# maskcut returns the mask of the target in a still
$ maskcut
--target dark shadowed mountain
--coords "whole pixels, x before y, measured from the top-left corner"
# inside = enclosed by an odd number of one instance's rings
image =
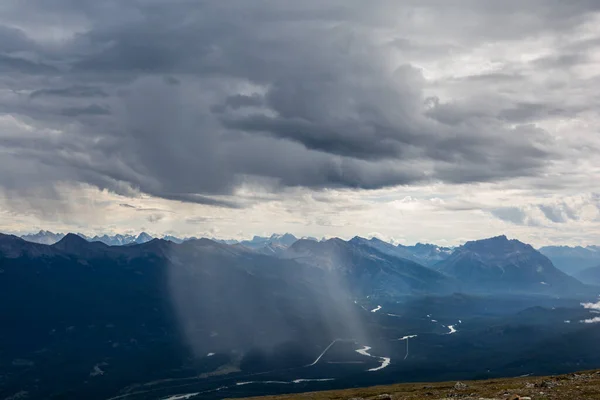
[[[76,255],[79,257],[92,257],[100,254],[104,254],[111,250],[107,244],[97,241],[90,242],[78,235],[69,233],[58,242],[50,246],[62,253]]]
[[[10,259],[22,257],[30,259],[46,256],[54,254],[52,247],[42,244],[26,241],[14,235],[10,235],[0,234],[0,256],[4,259]]]
[[[447,247],[442,247],[435,245],[418,243],[414,246],[394,245],[376,238],[367,239],[356,236],[350,242],[357,244],[370,246],[383,253],[413,261],[425,266],[431,266],[445,259],[451,254],[453,250]]]
[[[413,293],[442,293],[451,291],[456,287],[453,280],[439,273],[407,259],[401,258],[379,249],[361,240],[352,240],[348,242],[335,238],[324,241],[299,240],[290,247],[284,256],[305,264],[317,267],[334,274],[358,296],[374,295],[379,296],[392,296],[405,295]]]
[[[575,247],[563,246],[547,246],[539,249],[540,252],[550,259],[555,266],[568,274],[575,276],[580,272],[588,268],[591,268],[600,265],[600,247],[596,246],[591,246],[583,247],[579,246]]]
[[[457,279],[461,284],[462,291],[486,291],[544,293],[567,294],[583,293],[589,290],[586,286],[574,278],[557,269],[549,259],[529,245],[516,240],[508,240],[505,235],[482,240],[471,241],[456,249],[450,257],[435,266],[439,271]]]
[[[356,329],[364,324],[355,313],[360,310],[346,293],[328,291],[326,271],[292,261],[258,254],[241,246],[230,246],[205,239],[189,240],[179,245],[162,239],[125,246],[109,246],[100,242],[89,242],[75,234],[69,234],[52,246],[31,243],[12,235],[0,235],[0,314],[2,318],[0,364],[0,375],[15,386],[0,387],[0,394],[10,395],[26,384],[37,394],[32,398],[51,398],[50,394],[64,390],[87,394],[84,398],[107,398],[114,385],[163,377],[166,371],[186,363],[189,357],[202,356],[212,352],[236,350],[238,368],[245,354],[256,348],[269,352],[261,361],[261,368],[285,367],[279,360],[278,351],[286,351],[285,362],[302,367],[313,360],[328,342],[340,336],[359,338],[364,334]],[[10,366],[12,361],[40,366],[36,373],[24,374],[22,369]],[[107,378],[84,383],[94,372],[95,365],[104,370],[111,370]]]
[[[42,277],[52,283],[53,289],[66,294],[74,290],[84,295],[87,300],[99,302],[110,308],[112,302],[106,302],[107,297],[128,297],[131,302],[143,302],[169,289],[170,293],[163,301],[177,301],[177,297],[184,292],[192,308],[199,307],[192,314],[214,330],[223,331],[219,337],[223,340],[236,331],[226,324],[250,318],[273,328],[270,333],[263,333],[267,338],[264,342],[277,342],[275,332],[277,327],[285,324],[274,321],[282,315],[278,307],[291,303],[291,299],[308,299],[307,310],[315,309],[317,299],[327,303],[319,293],[324,271],[300,265],[291,260],[282,260],[257,254],[244,248],[220,244],[207,239],[189,240],[179,245],[159,238],[148,242],[126,246],[109,246],[100,242],[89,242],[75,234],[67,234],[63,239],[51,246],[29,243],[15,236],[0,235],[0,256],[2,260],[3,276],[2,284],[6,284],[14,277],[19,276],[24,279],[13,282],[12,289],[38,281],[43,286]],[[36,297],[40,292],[20,291],[13,293]],[[300,309],[288,309],[299,315],[303,315]],[[52,298],[43,300],[50,306]],[[280,297],[278,302],[266,301]],[[154,276],[158,280],[148,280],[149,276]],[[246,328],[242,337],[250,334]],[[225,312],[227,318],[218,317]]]
[[[141,314],[154,311],[146,309],[162,296],[163,307],[174,306],[188,318],[221,333],[212,342],[242,347],[244,343],[274,344],[297,337],[307,337],[302,324],[292,327],[287,321],[290,315],[307,321],[312,318],[309,329],[319,331],[319,337],[334,335],[323,331],[345,323],[335,316],[339,310],[338,302],[352,303],[349,296],[339,292],[334,299],[324,286],[326,271],[289,260],[259,254],[242,246],[221,244],[208,239],[196,239],[177,244],[162,239],[126,246],[109,246],[100,242],[89,242],[75,234],[67,234],[62,240],[50,246],[27,242],[15,236],[0,234],[0,258],[3,271],[2,291],[13,296],[10,304],[20,304],[25,297],[32,301],[44,302],[51,310],[52,296],[42,295],[40,290],[22,290],[28,285],[39,285],[40,289],[59,292],[75,301],[80,294],[109,314],[115,298],[128,298],[127,303],[115,307],[127,306],[138,307]],[[249,331],[248,326],[256,326],[256,332]],[[74,309],[80,306],[74,303]]]

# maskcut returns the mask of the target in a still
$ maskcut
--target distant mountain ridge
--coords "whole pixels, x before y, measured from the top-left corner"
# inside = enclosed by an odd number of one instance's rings
[[[430,266],[444,259],[452,253],[453,248],[429,244],[418,243],[413,246],[395,245],[376,238],[367,239],[357,236],[350,241],[367,244],[383,252],[411,260],[424,265]],[[299,239],[291,233],[279,234],[275,233],[270,236],[255,236],[249,240],[209,238],[216,242],[230,245],[237,244],[264,254],[278,254],[289,247]],[[128,234],[102,235],[88,236],[81,233],[75,233],[79,236],[91,242],[101,242],[111,246],[129,245],[133,243],[143,243],[156,238],[144,231],[137,235]],[[55,233],[45,230],[41,230],[37,233],[27,234],[20,236],[24,240],[35,243],[44,244],[53,244],[61,240],[67,234],[61,233]],[[196,239],[196,237],[180,237],[172,235],[164,235],[162,239],[180,244],[188,240]],[[328,240],[324,238],[320,240],[310,236],[304,236],[300,239],[318,242]]]
[[[386,254],[391,255],[413,261],[426,266],[431,266],[445,259],[451,255],[454,249],[447,247],[443,247],[432,244],[426,244],[418,243],[414,246],[396,245],[386,242],[374,237],[370,239],[367,239],[357,236],[350,240],[354,243],[366,245],[374,248]]]
[[[37,233],[22,235],[21,238],[27,241],[35,243],[44,244],[50,245],[55,243],[62,239],[66,235],[62,233],[55,233],[45,230],[41,230]]]
[[[254,236],[252,240],[247,240],[239,242],[240,245],[266,255],[275,255],[280,254],[292,245],[298,240],[294,235],[287,233],[283,234],[274,234],[269,237]]]
[[[97,235],[92,237],[79,233],[74,234],[90,242],[101,242],[110,246],[120,246],[134,244],[134,243],[139,244],[151,241],[154,237],[145,232],[141,232],[139,235],[121,234],[109,235],[105,234],[101,236]],[[45,230],[40,230],[38,233],[19,236],[28,242],[51,245],[56,243],[63,239],[68,234],[60,233],[55,233]],[[174,236],[164,236],[164,239],[177,243],[180,243],[187,239],[181,239]]]
[[[115,236],[113,241],[101,236],[97,241],[75,234],[68,234],[49,248],[78,254],[79,259],[98,256],[111,257],[121,247],[132,247],[132,251],[141,251],[162,256],[168,245],[174,255],[185,249],[201,248],[234,255],[243,259],[253,254],[270,257],[272,263],[285,263],[287,259],[318,269],[334,276],[357,297],[372,296],[387,298],[422,293],[447,293],[452,292],[477,293],[527,293],[563,295],[577,295],[591,291],[584,283],[600,284],[600,272],[592,271],[582,277],[583,283],[557,269],[549,259],[529,245],[516,240],[509,240],[505,235],[481,240],[470,241],[455,249],[423,244],[412,246],[396,246],[376,238],[369,239],[355,237],[348,241],[337,238],[318,241],[311,239],[298,239],[292,234],[274,234],[269,237],[256,236],[251,240],[236,242],[219,241],[193,238],[182,240],[176,238],[156,239],[145,233],[135,236]],[[27,254],[30,258],[40,254],[50,254],[46,245],[31,243],[16,251],[9,246],[12,258]],[[10,243],[15,244],[14,238]]]
[[[368,239],[360,236],[356,236],[347,242],[357,246],[367,246],[383,254],[411,261],[421,265],[441,271],[453,278],[456,272],[454,267],[449,267],[445,261],[454,262],[459,258],[464,262],[465,250],[474,250],[486,252],[503,251],[508,251],[507,243],[512,243],[505,236],[468,242],[462,246],[454,248],[425,243],[420,243],[410,246],[400,244],[396,245],[374,237]],[[546,246],[539,249],[535,259],[540,261],[539,254],[547,257],[553,266],[587,284],[600,285],[600,273],[593,270],[600,265],[600,246],[575,247],[563,246]],[[279,257],[284,256],[288,249],[301,240],[305,240],[317,243],[329,241],[325,239],[320,240],[310,237],[304,237],[300,239],[289,233],[266,236],[255,236],[249,240],[239,240],[210,239],[215,242],[227,245],[236,245],[260,254]],[[80,233],[75,234],[90,242],[100,242],[110,246],[125,246],[150,242],[155,237],[145,232],[136,235],[128,234],[120,234],[89,237]],[[45,230],[41,230],[37,233],[22,235],[21,238],[29,242],[50,245],[58,242],[67,235],[60,233],[55,233]],[[162,239],[174,243],[180,244],[197,238],[193,237],[180,238],[172,235],[165,235]],[[536,251],[530,245],[526,252]],[[460,258],[456,253],[460,249]],[[539,282],[550,283],[543,280]],[[440,270],[442,267],[448,270]]]
[[[595,267],[600,265],[600,246],[589,246],[585,247],[579,246],[574,247],[566,246],[546,246],[540,248],[539,251],[551,260],[556,267],[571,275],[576,276],[585,269]]]
[[[288,247],[298,239],[292,234],[287,233],[283,234],[273,234],[269,237],[254,236],[251,240],[240,241],[232,239],[222,239],[210,238],[216,242],[230,245],[233,244],[240,244],[248,248],[255,250],[268,247],[262,251],[266,254],[272,254]],[[129,245],[135,243],[139,244],[147,242],[155,238],[155,237],[145,232],[142,232],[137,235],[128,234],[102,235],[88,236],[81,233],[74,233],[90,242],[100,242],[112,246],[116,246]],[[55,233],[45,230],[40,230],[38,233],[26,234],[19,237],[29,242],[51,245],[58,242],[67,235],[63,233]],[[161,238],[179,244],[189,240],[196,239],[196,237],[187,237],[183,238],[172,235],[166,235]]]
[[[453,279],[415,262],[380,250],[360,240],[345,241],[338,238],[334,238],[323,241],[317,241],[302,239],[297,241],[285,252],[284,257],[293,259],[298,262],[327,271],[337,276],[352,292],[358,296],[390,297],[415,293],[445,293],[452,292],[456,287]]]
[[[503,236],[468,242],[455,249],[446,248],[433,245],[396,246],[376,238],[368,239],[357,237],[347,241],[337,238],[319,241],[308,239],[298,239],[292,234],[275,234],[268,237],[255,236],[252,240],[229,244],[208,239],[188,239],[177,242],[177,238],[160,239],[152,238],[149,234],[142,232],[138,236],[120,235],[89,238],[75,234],[67,234],[49,248],[77,253],[84,257],[102,252],[107,254],[110,247],[135,247],[153,242],[186,247],[208,246],[216,250],[244,257],[251,253],[268,256],[277,259],[290,259],[343,277],[358,295],[374,294],[391,296],[416,292],[444,293],[452,290],[468,292],[487,291],[509,292],[514,291],[527,291],[533,293],[575,293],[587,290],[584,284],[557,269],[549,259],[529,245],[516,240],[510,240]],[[0,249],[7,248],[12,256],[45,254],[51,251],[42,244],[16,245],[16,237],[3,235],[5,245],[0,245]],[[20,246],[21,250],[13,249]]]
[[[437,270],[455,278],[460,281],[464,289],[471,290],[502,292],[554,293],[570,293],[585,292],[587,289],[583,283],[556,268],[549,259],[531,246],[515,239],[509,240],[505,235],[492,238],[468,242],[456,249],[451,256],[436,265]]]

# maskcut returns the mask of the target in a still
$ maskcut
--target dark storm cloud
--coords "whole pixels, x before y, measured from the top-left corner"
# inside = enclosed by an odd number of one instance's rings
[[[516,73],[508,73],[496,72],[494,73],[490,73],[471,75],[465,77],[457,78],[455,79],[461,81],[468,81],[486,83],[490,83],[505,82],[512,83],[524,80],[526,78],[522,74]]]
[[[26,49],[34,49],[36,46],[34,42],[27,37],[25,33],[21,30],[16,28],[5,26],[0,26],[0,52],[9,52],[18,51]]]
[[[433,100],[417,59],[429,59],[490,41],[512,40],[555,32],[568,32],[586,20],[590,12],[600,7],[597,1],[507,2],[478,1],[446,2],[380,2],[373,5],[355,1],[311,1],[300,3],[265,1],[198,2],[157,0],[152,2],[32,1],[26,5],[12,0],[0,7],[0,69],[4,75],[0,84],[16,95],[0,98],[0,109],[25,120],[36,129],[50,128],[65,132],[42,140],[5,139],[0,145],[13,156],[12,179],[19,179],[18,164],[36,162],[53,181],[75,180],[124,193],[137,190],[169,199],[228,207],[241,207],[236,200],[224,200],[218,195],[232,195],[242,183],[275,186],[375,188],[431,181],[454,183],[495,181],[537,174],[562,155],[546,132],[523,124],[548,115],[568,115],[572,112],[541,102],[494,102],[484,105]],[[521,72],[508,70],[463,78],[482,84],[523,80]],[[532,69],[586,61],[570,52],[532,63]],[[63,32],[63,40],[44,40],[45,23],[50,30]],[[434,21],[425,28],[410,16],[416,12]],[[85,98],[101,99],[102,105],[85,103]],[[7,185],[8,177],[0,177],[0,184]]]
[[[553,68],[562,69],[572,67],[578,65],[583,64],[590,61],[588,54],[576,53],[572,53],[570,54],[561,54],[543,57],[533,61],[536,67],[543,68]]]
[[[509,222],[516,224],[521,225],[525,224],[526,215],[520,208],[514,207],[502,207],[491,210],[491,214],[500,219]]]
[[[196,194],[184,193],[164,193],[160,192],[155,194],[163,198],[177,201],[194,203],[225,207],[230,208],[240,208],[240,205],[233,201],[221,200],[209,197]]]
[[[551,104],[535,103],[519,102],[510,108],[501,110],[498,115],[499,118],[512,122],[524,123],[544,117],[552,116],[555,117],[567,116],[571,114],[567,110],[552,106]]]
[[[595,204],[593,197],[589,199],[585,199],[577,204],[570,205],[565,202],[561,202],[546,204],[534,204],[524,209],[517,207],[501,207],[490,209],[489,212],[494,216],[502,220],[519,225],[524,225],[537,226],[541,223],[533,217],[532,211],[539,209],[547,221],[559,224],[563,224],[575,220],[579,220],[581,211],[586,205]]]
[[[171,76],[168,76],[164,78],[167,83],[171,85],[176,85],[180,84],[180,81],[177,79]]]
[[[541,223],[533,216],[527,211],[521,208],[517,207],[499,207],[488,210],[493,216],[501,220],[517,225],[529,226],[536,227],[541,226]]]
[[[96,87],[80,85],[77,85],[69,87],[50,89],[41,89],[33,91],[30,95],[32,99],[40,97],[55,97],[78,98],[82,98],[97,97],[104,98],[108,96],[102,89]]]
[[[557,223],[562,223],[566,222],[566,219],[564,215],[558,210],[552,207],[540,205],[539,207],[540,209],[546,217],[547,218],[551,221]]]
[[[41,75],[54,74],[59,72],[55,67],[42,63],[28,60],[24,58],[1,54],[0,55],[0,72],[7,74],[20,74]]]
[[[63,109],[61,112],[62,115],[70,117],[74,117],[88,115],[106,115],[110,114],[110,110],[105,107],[95,104],[82,107],[72,107]]]
[[[555,223],[564,223],[570,220],[575,220],[579,219],[578,215],[574,209],[563,203],[562,204],[552,205],[540,205],[539,208],[547,219]]]
[[[250,107],[254,106],[257,107],[263,105],[264,103],[263,99],[257,94],[248,95],[236,94],[238,95],[229,96],[225,101],[225,105],[234,109],[238,109],[244,107]]]
[[[375,159],[394,158],[399,156],[400,150],[399,145],[390,139],[386,141],[384,138],[378,139],[376,135],[370,135],[375,128],[366,134],[348,135],[356,128],[352,126],[327,127],[302,119],[290,119],[272,118],[262,115],[255,115],[235,120],[224,120],[225,126],[247,132],[261,132],[277,138],[294,141],[302,144],[305,148],[342,156],[364,159]]]

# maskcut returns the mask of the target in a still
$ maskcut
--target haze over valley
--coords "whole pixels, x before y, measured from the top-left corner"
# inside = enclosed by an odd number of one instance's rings
[[[42,231],[35,239],[62,237],[53,244],[34,243],[12,235],[0,235],[2,316],[8,322],[0,332],[4,350],[0,355],[3,396],[27,387],[27,396],[38,398],[83,397],[93,399],[161,399],[183,394],[203,399],[303,391],[418,380],[468,379],[568,372],[598,366],[600,357],[589,351],[599,331],[600,287],[566,274],[530,245],[502,236],[468,242],[453,249],[432,245],[398,246],[376,239],[298,239],[289,234],[259,237],[243,242],[216,241],[204,238],[183,240],[150,238],[132,234],[130,243],[110,245],[72,233],[60,235]]]

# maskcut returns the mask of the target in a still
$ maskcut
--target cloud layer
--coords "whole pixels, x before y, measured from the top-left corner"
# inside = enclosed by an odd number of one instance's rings
[[[382,1],[372,4],[355,1],[307,1],[297,4],[268,1],[193,2],[184,0],[122,1],[59,0],[22,2],[9,0],[0,5],[0,188],[9,198],[22,199],[36,208],[36,193],[61,197],[56,188],[62,184],[89,185],[127,197],[145,194],[158,198],[229,208],[242,208],[265,201],[248,192],[272,194],[280,190],[375,190],[405,186],[493,184],[577,193],[600,168],[594,157],[600,143],[595,130],[598,98],[593,89],[598,80],[600,33],[597,29],[597,1],[532,1],[527,3],[480,1]],[[542,200],[536,205],[487,204],[482,210],[511,224],[537,224],[529,208],[533,207],[555,224],[577,219],[569,204],[548,205]],[[151,224],[164,220],[158,213],[146,217]]]

